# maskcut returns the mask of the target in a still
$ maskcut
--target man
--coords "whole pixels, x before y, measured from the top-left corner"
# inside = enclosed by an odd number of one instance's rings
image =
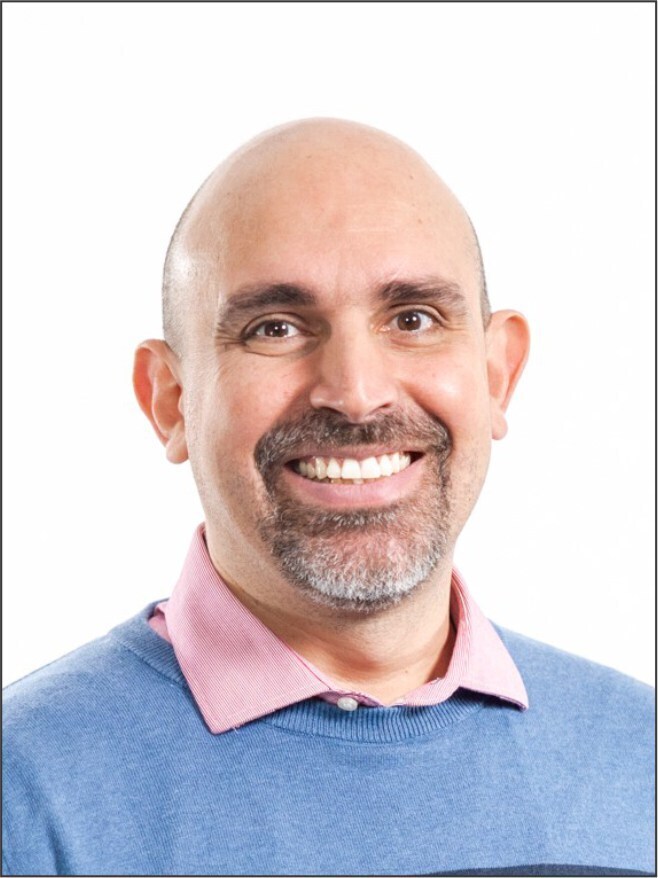
[[[450,190],[410,148],[376,130],[336,120],[311,120],[271,130],[236,152],[207,179],[180,219],[167,255],[164,282],[165,340],[146,341],[136,352],[134,382],[138,400],[173,463],[190,460],[205,514],[172,595],[102,638],[11,687],[5,700],[5,871],[16,874],[652,874],[651,691],[640,682],[491,626],[452,567],[455,544],[485,479],[492,439],[506,434],[505,412],[528,354],[528,328],[520,313],[490,312],[477,240],[467,215]]]

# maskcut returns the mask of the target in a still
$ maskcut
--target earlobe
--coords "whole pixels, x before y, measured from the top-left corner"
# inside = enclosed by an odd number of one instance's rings
[[[158,437],[165,447],[167,459],[173,463],[181,463],[188,459],[188,454],[185,435],[185,427],[181,404],[182,388],[176,366],[176,355],[163,340],[148,340],[139,345],[135,353],[133,373],[133,386],[140,407],[152,425]]]
[[[524,317],[518,312],[506,310],[495,312],[492,316],[486,331],[487,359],[487,369],[491,409],[492,437],[501,440],[507,433],[506,411],[517,383],[521,375],[529,354],[530,337],[528,324]]]

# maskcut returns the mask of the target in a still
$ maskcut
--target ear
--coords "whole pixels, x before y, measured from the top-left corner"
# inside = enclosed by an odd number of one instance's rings
[[[161,340],[148,340],[139,345],[135,353],[133,376],[133,384],[138,403],[152,425],[160,441],[165,445],[167,459],[173,463],[181,463],[187,460],[188,456],[182,407],[182,385],[180,379],[180,364],[178,358],[167,344]]]
[[[508,310],[493,313],[485,334],[487,353],[487,369],[491,408],[492,438],[501,439],[506,435],[507,427],[505,413],[516,385],[520,377],[528,357],[530,340],[529,328],[525,319],[520,313]]]

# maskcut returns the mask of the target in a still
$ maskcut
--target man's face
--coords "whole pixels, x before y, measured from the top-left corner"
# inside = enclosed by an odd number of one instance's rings
[[[484,335],[479,300],[479,277],[463,216],[452,203],[439,203],[413,183],[375,185],[367,176],[336,173],[328,179],[300,175],[246,191],[223,211],[219,235],[217,222],[200,226],[198,247],[206,255],[216,247],[205,290],[208,309],[202,307],[191,324],[189,352],[184,359],[183,403],[188,451],[206,515],[209,546],[223,573],[255,563],[265,574],[274,566],[285,579],[320,600],[340,607],[372,609],[392,604],[427,579],[451,550],[481,488],[488,462],[491,434]]]

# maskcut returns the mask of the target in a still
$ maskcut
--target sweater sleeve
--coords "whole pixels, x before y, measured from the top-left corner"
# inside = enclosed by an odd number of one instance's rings
[[[30,764],[29,760],[21,755],[21,751],[13,737],[5,734],[3,738],[4,755],[3,759],[2,810],[2,845],[3,875],[55,875],[65,873],[57,857],[57,834],[56,822],[48,793],[40,785],[37,773]]]

